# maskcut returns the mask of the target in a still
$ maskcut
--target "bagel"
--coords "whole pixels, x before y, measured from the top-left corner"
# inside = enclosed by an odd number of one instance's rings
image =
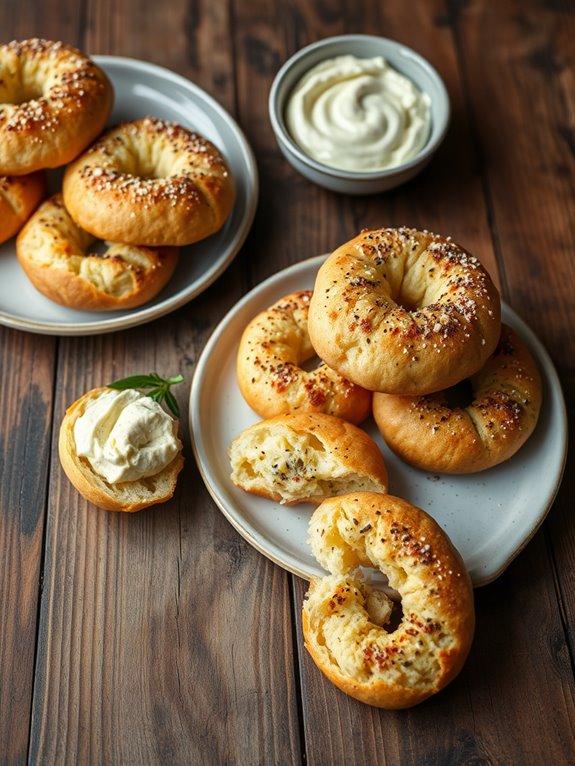
[[[500,330],[500,299],[496,288],[478,260],[450,240],[431,233],[402,228],[365,231],[333,252],[319,270],[310,304],[308,323],[311,341],[318,354],[328,365],[353,382],[369,390],[404,395],[422,395],[448,387],[479,370],[496,347]]]
[[[242,432],[230,445],[229,453],[232,469],[231,480],[235,485],[248,492],[268,498],[285,505],[300,503],[317,504],[334,495],[361,490],[387,491],[387,471],[383,456],[376,444],[365,432],[356,426],[330,415],[319,413],[294,412],[259,422]]]
[[[387,445],[403,459],[421,469],[441,473],[468,473],[486,470],[512,457],[529,438],[536,426],[541,406],[542,397],[540,376],[534,360],[516,332],[506,325],[502,325],[501,338],[495,351],[480,371],[470,378],[473,401],[462,406],[452,406],[449,399],[455,394],[445,391],[422,397],[402,397],[384,394],[375,394],[373,404],[374,419]]]
[[[158,472],[146,473],[141,478],[116,482],[109,481],[93,467],[88,457],[79,455],[75,430],[78,420],[105,395],[125,396],[136,392],[116,391],[109,388],[96,388],[86,393],[66,410],[59,432],[59,455],[62,466],[69,480],[83,497],[101,509],[112,511],[134,512],[166,501],[173,496],[179,474],[183,466],[182,445],[176,436],[175,443],[176,454]],[[148,447],[153,424],[146,423],[140,429],[132,428],[129,454],[120,456],[126,460],[130,459],[136,464],[140,453]],[[119,411],[112,406],[107,416],[99,418],[99,439],[109,439],[118,420]],[[142,397],[148,401],[154,417],[154,410],[160,410],[166,419],[170,417],[149,397]],[[177,427],[174,422],[173,429],[175,435]]]
[[[155,249],[111,243],[103,255],[88,252],[95,239],[75,224],[64,205],[61,195],[57,194],[43,203],[21,230],[16,243],[17,256],[24,271],[34,286],[49,299],[71,308],[90,311],[108,311],[134,308],[147,302],[159,293],[172,276],[178,262],[178,250],[174,248]]]
[[[148,117],[135,121],[124,123],[109,130],[86,152],[67,168],[63,183],[63,193],[66,206],[77,223],[96,237],[131,244],[141,244],[154,247],[189,245],[214,233],[222,227],[231,210],[235,196],[233,179],[223,157],[211,142],[177,124]]]
[[[0,174],[23,175],[44,168],[54,168],[72,161],[104,128],[113,105],[113,88],[105,73],[90,59],[75,48],[66,44],[39,39],[29,39],[0,46]]]
[[[307,328],[307,321],[311,291],[301,291],[286,296],[258,315],[248,324],[241,338],[237,359],[237,377],[240,390],[247,403],[263,419],[297,410],[315,412],[322,412],[340,417],[354,423],[361,423],[370,414],[372,394],[346,380],[323,363],[314,370],[306,371],[300,365],[315,356]]]
[[[29,175],[21,176],[0,176],[0,243],[4,242],[14,236],[39,204],[45,193],[45,175],[40,171]]]
[[[406,708],[417,704],[444,688],[461,671],[471,645],[475,621],[472,585],[461,558],[437,523],[420,509],[394,496],[360,492],[327,500],[314,511],[309,524],[309,540],[314,556],[332,574],[323,578],[312,578],[303,607],[303,630],[306,648],[321,671],[341,690],[364,703],[383,708]],[[382,572],[401,599],[400,623],[395,628],[392,604],[383,592],[375,590],[365,580],[357,567],[373,567]]]

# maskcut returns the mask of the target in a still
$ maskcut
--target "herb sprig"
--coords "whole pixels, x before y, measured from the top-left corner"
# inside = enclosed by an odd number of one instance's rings
[[[119,390],[136,389],[151,389],[145,393],[158,403],[164,401],[173,414],[178,418],[180,417],[179,407],[176,399],[170,390],[171,386],[181,383],[184,379],[181,374],[165,379],[160,377],[157,373],[154,372],[147,375],[135,375],[120,379],[108,384],[108,387]]]

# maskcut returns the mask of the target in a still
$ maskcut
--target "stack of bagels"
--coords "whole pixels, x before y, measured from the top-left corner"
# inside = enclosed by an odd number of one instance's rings
[[[18,259],[33,285],[50,299],[73,309],[102,310],[130,309],[148,302],[165,286],[175,271],[181,246],[192,244],[221,229],[235,201],[234,180],[223,157],[211,142],[179,125],[151,117],[120,124],[102,133],[111,113],[114,97],[111,82],[100,67],[77,49],[60,42],[34,39],[0,45],[0,242],[19,232],[16,245]],[[66,166],[61,191],[40,204],[46,190],[44,170]],[[97,239],[106,242],[104,253],[91,252]]]
[[[319,269],[313,290],[288,295],[252,319],[242,335],[237,358],[238,383],[245,400],[263,420],[242,432],[230,445],[231,481],[242,489],[288,505],[307,501],[317,506],[310,519],[309,540],[315,558],[331,575],[312,579],[303,610],[305,644],[318,667],[343,691],[369,704],[387,708],[411,707],[444,687],[460,671],[470,647],[474,628],[473,590],[464,563],[445,533],[425,511],[387,493],[387,470],[379,446],[360,426],[371,412],[385,441],[401,458],[425,471],[454,473],[483,471],[511,457],[534,431],[541,404],[541,383],[535,362],[516,332],[501,323],[500,294],[479,261],[450,239],[423,230],[387,229],[364,231],[334,251]],[[380,569],[401,601],[401,608],[364,579],[361,567]],[[308,371],[306,362],[317,354],[320,366]]]

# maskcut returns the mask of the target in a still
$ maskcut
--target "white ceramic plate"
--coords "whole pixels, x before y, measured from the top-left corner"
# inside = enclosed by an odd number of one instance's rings
[[[59,306],[36,291],[22,271],[15,256],[15,243],[13,239],[0,246],[0,324],[37,333],[64,335],[86,335],[120,330],[153,320],[182,306],[208,287],[227,267],[240,249],[254,218],[258,194],[258,175],[252,151],[244,135],[232,117],[210,96],[191,82],[170,71],[148,63],[126,58],[107,56],[93,57],[110,77],[115,89],[115,105],[109,124],[150,115],[177,122],[205,136],[215,144],[225,157],[236,180],[237,197],[232,213],[221,230],[209,238],[183,249],[176,272],[164,290],[151,302],[136,309],[120,312],[82,312]],[[58,172],[49,174],[51,185],[57,183]]]
[[[524,447],[509,461],[480,474],[463,476],[434,475],[408,466],[388,449],[371,419],[363,426],[378,442],[387,460],[390,482],[390,493],[404,498],[429,512],[447,532],[462,555],[475,586],[484,585],[499,576],[533,535],[543,520],[553,501],[561,480],[567,450],[567,424],[565,406],[558,377],[546,350],[530,329],[508,306],[503,305],[503,320],[519,332],[538,362],[543,380],[543,407],[536,430]],[[325,255],[294,265],[273,276],[255,288],[234,307],[216,328],[198,362],[191,389],[189,414],[195,454],[202,476],[213,499],[238,532],[261,553],[288,570],[304,578],[325,574],[312,556],[306,541],[308,522],[313,509],[310,505],[285,507],[243,492],[231,484],[227,447],[234,437],[259,419],[242,398],[236,382],[235,363],[241,333],[250,319],[280,298],[296,290],[313,288],[316,272]]]

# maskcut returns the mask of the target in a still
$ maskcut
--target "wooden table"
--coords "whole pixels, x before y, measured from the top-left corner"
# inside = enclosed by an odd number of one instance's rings
[[[561,490],[541,530],[502,576],[476,593],[478,632],[464,672],[447,690],[417,708],[396,713],[371,709],[343,695],[324,679],[303,649],[299,615],[306,584],[261,556],[233,530],[208,495],[195,465],[186,424],[186,467],[173,500],[161,508],[127,516],[99,511],[81,499],[62,474],[55,446],[64,408],[89,388],[140,371],[183,372],[187,383],[176,392],[184,413],[196,359],[217,322],[249,288],[285,266],[334,248],[364,227],[405,224],[449,234],[481,259],[499,283],[502,295],[544,341],[558,369],[571,413],[575,392],[575,65],[575,6],[573,2],[446,0],[333,2],[238,0],[233,2],[1,0],[1,41],[37,36],[68,41],[90,52],[129,56],[161,64],[196,82],[235,116],[255,149],[262,193],[253,229],[233,265],[204,294],[169,316],[139,328],[93,337],[48,337],[1,328],[0,641],[0,759],[1,763],[316,764],[534,764],[575,762],[574,642],[575,538],[573,469],[569,462]],[[422,175],[401,189],[365,198],[340,196],[315,187],[297,175],[278,153],[267,115],[267,96],[274,73],[290,54],[317,38],[347,32],[376,33],[402,41],[427,57],[443,76],[452,99],[453,121],[441,152]]]

